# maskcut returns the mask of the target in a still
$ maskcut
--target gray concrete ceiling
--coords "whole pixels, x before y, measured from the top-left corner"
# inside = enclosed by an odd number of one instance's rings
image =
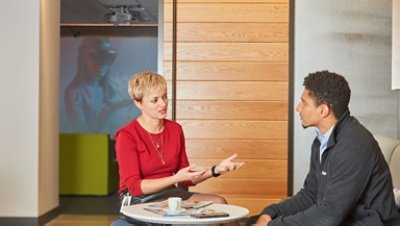
[[[116,23],[113,21],[121,21],[125,22],[129,20],[129,23],[134,25],[143,24],[157,24],[158,18],[158,4],[159,0],[61,0],[61,25],[67,25],[75,24],[79,25],[84,24],[92,25],[101,24],[111,24]]]

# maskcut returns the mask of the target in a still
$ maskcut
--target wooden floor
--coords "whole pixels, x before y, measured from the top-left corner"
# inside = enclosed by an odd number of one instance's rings
[[[44,225],[47,226],[110,226],[111,222],[112,222],[120,217],[117,215],[76,215],[62,214],[57,217],[51,221]]]
[[[63,214],[44,225],[47,226],[110,226],[111,222],[112,222],[120,217],[117,215],[73,215]],[[246,224],[246,220],[248,219],[243,219],[239,222],[240,226],[245,226]]]
[[[113,194],[106,196],[60,196],[60,215],[45,224],[45,226],[110,226],[111,223],[119,218],[119,199],[118,194]],[[240,223],[241,226],[245,226],[246,219],[242,219]]]

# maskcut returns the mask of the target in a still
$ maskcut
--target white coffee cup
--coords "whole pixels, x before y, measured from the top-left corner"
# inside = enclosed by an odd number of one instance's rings
[[[181,209],[182,198],[178,197],[172,197],[168,198],[168,207],[169,211],[177,211]]]

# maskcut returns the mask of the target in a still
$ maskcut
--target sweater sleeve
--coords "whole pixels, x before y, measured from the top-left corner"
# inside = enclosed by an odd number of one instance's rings
[[[267,214],[273,219],[279,216],[286,216],[291,215],[303,210],[307,209],[313,205],[316,201],[317,197],[317,192],[316,188],[317,184],[315,174],[315,167],[313,164],[313,160],[310,163],[310,168],[305,181],[302,189],[295,195],[277,204],[273,204],[265,208],[262,212],[262,214]]]
[[[116,135],[116,145],[115,143],[116,151],[116,155],[118,163],[119,169],[120,180],[123,180],[119,183],[127,186],[119,189],[127,189],[132,195],[137,196],[143,195],[141,188],[141,183],[140,162],[138,154],[135,148],[137,145],[131,135],[131,134],[124,130],[120,130]]]

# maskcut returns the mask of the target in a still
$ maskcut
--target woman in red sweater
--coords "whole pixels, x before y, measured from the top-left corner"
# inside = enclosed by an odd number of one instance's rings
[[[116,134],[116,152],[119,168],[120,183],[119,190],[122,195],[130,195],[135,198],[138,197],[146,201],[152,201],[165,199],[172,196],[176,197],[180,197],[184,200],[195,201],[212,201],[218,203],[226,203],[224,198],[216,195],[195,193],[188,191],[187,187],[197,184],[209,178],[218,176],[227,172],[241,168],[244,162],[233,162],[237,155],[233,155],[222,161],[219,164],[212,167],[199,167],[189,164],[185,148],[185,141],[182,127],[177,123],[166,119],[168,103],[166,81],[161,75],[150,72],[143,72],[134,75],[130,78],[128,91],[135,104],[141,111],[141,115],[120,129]]]

